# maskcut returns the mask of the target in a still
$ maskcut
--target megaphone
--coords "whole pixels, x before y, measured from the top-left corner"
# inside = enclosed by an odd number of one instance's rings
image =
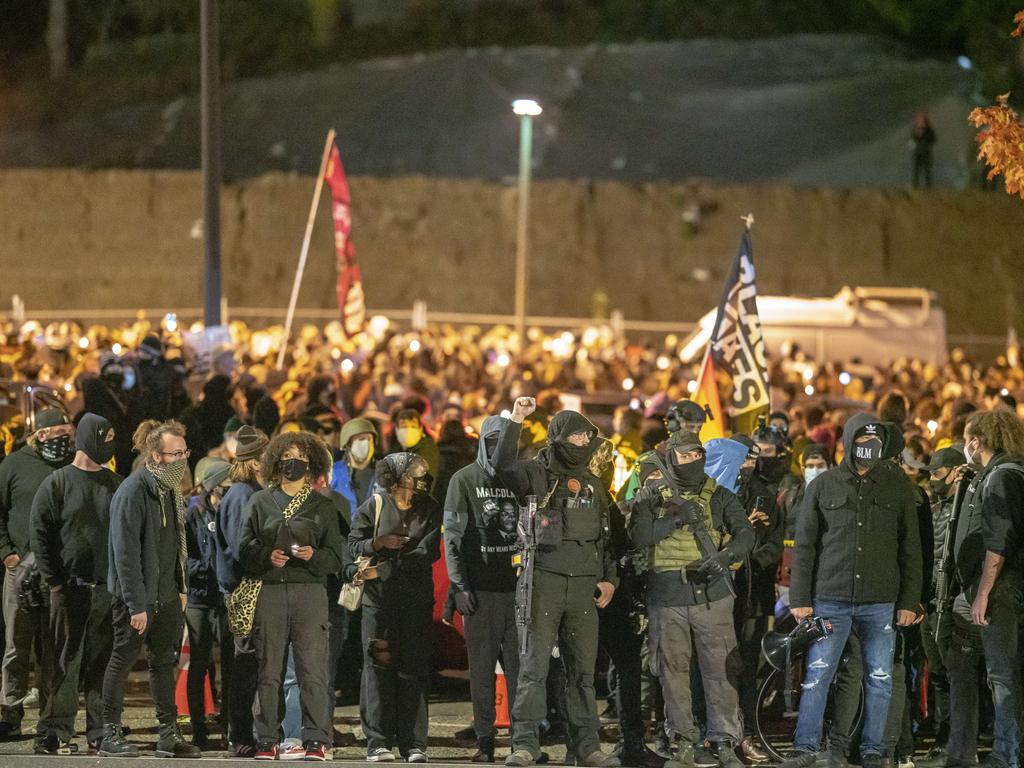
[[[832,634],[833,630],[831,620],[819,617],[810,617],[802,621],[788,634],[773,631],[766,633],[762,639],[762,652],[770,665],[777,670],[785,670],[789,662],[800,655],[813,643]]]

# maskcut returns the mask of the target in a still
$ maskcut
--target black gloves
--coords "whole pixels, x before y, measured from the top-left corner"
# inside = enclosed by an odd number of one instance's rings
[[[719,578],[727,578],[730,576],[729,567],[732,561],[731,553],[727,551],[722,551],[713,556],[705,558],[701,563],[697,573],[709,581]]]
[[[478,605],[475,595],[469,591],[457,591],[454,596],[456,608],[461,615],[466,616],[473,615],[477,609]]]
[[[699,520],[702,514],[702,510],[699,504],[691,500],[681,499],[675,499],[669,503],[666,512],[666,517],[671,517],[673,520],[677,529],[680,528],[696,519]]]

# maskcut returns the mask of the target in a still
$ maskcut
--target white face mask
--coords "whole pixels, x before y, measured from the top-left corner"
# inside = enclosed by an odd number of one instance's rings
[[[371,447],[369,439],[361,439],[350,443],[348,452],[352,460],[357,464],[361,464],[367,460],[369,456]]]
[[[975,441],[972,439],[965,444],[964,449],[964,454],[968,464],[976,464],[980,463],[980,456],[976,453],[971,451],[969,447],[970,443]]]
[[[804,469],[804,475],[805,483],[809,484],[813,479],[827,471],[827,468],[821,467],[808,467]]]

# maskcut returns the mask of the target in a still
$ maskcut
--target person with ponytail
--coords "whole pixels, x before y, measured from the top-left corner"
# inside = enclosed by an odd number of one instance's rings
[[[1024,475],[1024,425],[1011,410],[1000,408],[986,412],[977,412],[968,419],[964,434],[964,454],[969,465],[978,470],[965,494],[956,530],[954,557],[961,593],[953,601],[954,619],[968,621],[979,629],[994,710],[993,741],[989,764],[996,766],[1016,766],[1018,758],[1022,696],[1019,656],[1020,630],[1019,624],[1024,586]],[[950,721],[969,725],[967,738],[957,738],[957,752],[972,759],[976,749],[978,719],[976,693],[966,690],[973,677],[958,668],[951,670]]]

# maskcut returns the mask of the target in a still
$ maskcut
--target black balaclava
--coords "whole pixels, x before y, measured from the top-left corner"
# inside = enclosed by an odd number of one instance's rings
[[[548,468],[556,472],[575,473],[588,470],[588,463],[599,443],[598,430],[596,426],[580,413],[567,410],[556,414],[549,423],[547,438],[549,454],[547,458]],[[567,441],[569,436],[580,431],[591,432],[593,436],[589,443],[583,446],[577,446]]]
[[[106,464],[113,458],[115,451],[115,444],[113,440],[106,439],[112,428],[111,422],[101,416],[91,413],[86,413],[80,421],[76,431],[75,440],[75,447],[95,463],[102,465]]]
[[[675,455],[672,451],[671,458],[671,468],[676,480],[684,490],[695,491],[702,487],[705,479],[705,474],[706,456],[702,455],[700,458],[685,464],[680,464],[676,463]]]
[[[782,481],[788,471],[789,465],[789,460],[787,456],[762,456],[758,456],[756,465],[758,473],[763,479],[769,483],[777,483]]]

